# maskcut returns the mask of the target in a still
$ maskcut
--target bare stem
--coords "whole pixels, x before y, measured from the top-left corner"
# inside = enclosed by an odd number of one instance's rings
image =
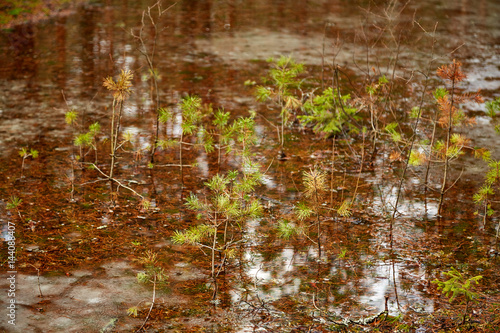
[[[140,328],[136,331],[136,333],[142,330],[142,329],[145,325],[147,322],[150,316],[152,310],[155,303],[156,287],[156,282],[157,276],[155,272],[154,276],[153,285],[153,293],[152,302],[147,315],[143,323]]]
[[[452,130],[452,123],[453,119],[452,117],[453,113],[454,101],[454,97],[455,77],[452,81],[451,94],[451,100],[449,110],[449,117],[448,121],[449,121],[447,134],[445,150],[445,154],[444,158],[445,158],[444,164],[443,179],[440,194],[439,206],[438,211],[438,215],[441,215],[442,211],[443,202],[443,198],[446,191],[446,187],[449,165],[449,161],[448,152],[450,145],[450,141]]]
[[[179,144],[179,162],[180,168],[181,184],[182,188],[184,186],[183,177],[183,170],[182,155],[183,133],[181,130],[181,134]]]
[[[154,97],[151,98],[155,101],[155,111],[156,115],[155,128],[155,134],[151,151],[151,157],[150,162],[154,164],[154,155],[157,147],[159,135],[159,118],[160,98],[157,75],[154,65],[154,59],[158,36],[158,23],[164,13],[174,6],[176,3],[173,4],[166,9],[162,11],[162,0],[159,0],[142,12],[141,27],[137,36],[133,33],[131,34],[138,40],[142,48],[138,51],[145,57],[150,73],[151,79],[153,83],[154,93]],[[152,44],[150,53],[148,50],[143,34],[146,25],[145,22],[145,18],[148,18],[154,31]],[[150,11],[156,7],[158,10],[157,16],[155,19]]]
[[[334,175],[334,171],[335,153],[335,137],[333,137],[332,142],[332,155],[331,160],[332,158],[331,165],[331,170],[330,189],[330,197],[331,207],[335,206],[334,205],[333,198],[333,189]]]
[[[37,280],[39,292],[40,295],[38,296],[41,298],[43,298],[43,296],[40,285],[40,272],[39,268],[32,264],[28,264],[37,270]]]
[[[398,206],[401,195],[404,180],[405,180],[407,169],[408,171],[409,162],[411,155],[411,151],[412,151],[416,140],[417,134],[417,130],[420,122],[423,104],[425,94],[427,90],[428,84],[428,78],[426,75],[426,79],[423,92],[418,111],[418,116],[415,122],[412,135],[411,142],[408,152],[404,167],[403,172],[399,181],[399,185],[393,212],[390,222],[390,245],[392,250],[393,242],[393,226],[396,214],[398,210]]]
[[[362,150],[361,157],[361,161],[360,168],[357,179],[355,190],[353,196],[352,201],[353,203],[356,197],[358,188],[359,188],[359,184],[363,167],[365,151],[364,147],[365,143],[365,133],[363,133]]]

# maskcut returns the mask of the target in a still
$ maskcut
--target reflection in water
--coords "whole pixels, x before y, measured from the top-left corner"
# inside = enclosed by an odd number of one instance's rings
[[[202,176],[205,178],[208,178],[210,173],[209,172],[209,163],[207,158],[207,154],[203,149],[198,155],[196,159],[197,163],[197,168]]]
[[[78,13],[79,21],[79,29],[80,33],[78,36],[80,39],[79,43],[80,49],[78,60],[79,68],[81,68],[80,75],[81,89],[79,89],[81,99],[91,99],[94,95],[97,89],[98,85],[95,69],[95,62],[99,60],[98,54],[95,53],[95,45],[100,45],[95,34],[97,22],[99,21],[96,8],[84,6],[80,8]]]
[[[267,175],[263,175],[262,178],[262,182],[267,188],[271,190],[276,188],[276,183],[271,176]]]
[[[388,303],[391,313],[398,313],[399,309],[394,296],[394,283],[393,276],[396,276],[396,284],[402,287],[399,288],[404,289],[403,282],[400,278],[403,272],[406,274],[398,265],[380,264],[382,265],[375,265],[370,275],[366,277],[363,283],[367,288],[364,294],[359,297],[359,302],[368,308],[376,309],[376,312],[384,310],[384,304],[379,301],[390,294],[392,300]],[[433,304],[432,300],[425,300],[424,295],[410,287],[409,290],[403,290],[402,295],[399,294],[400,306],[406,308],[409,306],[413,306],[423,308],[423,310],[429,313],[433,312]],[[425,306],[422,306],[422,302],[424,302]],[[412,286],[415,282],[411,282]]]
[[[260,298],[266,301],[273,301],[278,300],[283,297],[293,295],[298,293],[301,282],[300,278],[291,278],[296,267],[293,260],[297,258],[294,250],[290,248],[284,248],[279,255],[275,257],[271,263],[265,262],[261,256],[257,255],[251,249],[245,252],[244,258],[248,263],[245,272],[246,276],[251,280],[254,285],[261,286],[265,285],[272,287],[268,287],[263,291],[255,290],[259,295]],[[240,300],[241,295],[235,293],[233,296],[233,301],[236,305]]]
[[[421,215],[431,218],[435,218],[438,213],[438,202],[432,199],[432,201],[428,200],[420,200],[416,198],[410,200],[406,200],[398,204],[398,211],[401,215],[401,217],[409,217]],[[398,189],[391,185],[386,187],[378,186],[377,189],[379,196],[373,198],[371,210],[375,212],[387,212],[393,207],[396,201],[398,193]]]
[[[66,17],[61,17],[56,22],[56,37],[55,41],[56,43],[55,47],[57,51],[56,61],[53,75],[55,75],[57,84],[59,90],[63,90],[66,88],[67,78],[66,65],[67,67],[67,55],[66,44],[67,40],[66,21]]]
[[[147,139],[147,137],[141,134],[142,130],[142,129],[135,126],[124,126],[123,129],[124,136],[128,136],[130,134],[131,139],[131,143],[134,147],[134,151],[147,150],[147,147],[149,147],[150,143]],[[125,145],[125,149],[127,148]]]

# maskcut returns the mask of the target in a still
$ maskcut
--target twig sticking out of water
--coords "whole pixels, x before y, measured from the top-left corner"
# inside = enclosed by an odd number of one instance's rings
[[[28,264],[37,270],[37,280],[39,292],[39,295],[40,293],[39,297],[42,298],[44,297],[41,290],[40,283],[40,272],[39,268],[32,264]]]
[[[144,327],[148,320],[152,310],[155,304],[156,288],[156,279],[157,277],[155,273],[153,281],[153,291],[152,302],[147,315],[143,323],[140,328],[136,331],[136,333],[141,331],[143,327]]]

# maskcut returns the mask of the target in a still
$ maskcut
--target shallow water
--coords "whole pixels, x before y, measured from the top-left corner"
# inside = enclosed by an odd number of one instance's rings
[[[424,195],[421,186],[422,169],[416,168],[408,175],[394,228],[394,245],[389,242],[387,214],[396,200],[401,165],[388,163],[388,148],[361,174],[357,206],[352,217],[325,220],[325,263],[317,266],[318,248],[304,240],[292,242],[277,239],[272,226],[300,200],[301,172],[319,164],[329,170],[331,143],[295,127],[288,138],[287,161],[278,163],[275,131],[263,117],[257,117],[256,160],[267,169],[264,184],[256,191],[266,208],[265,218],[249,221],[242,227],[246,244],[241,250],[240,263],[229,269],[221,287],[220,308],[211,309],[206,283],[210,271],[203,253],[171,244],[172,231],[183,229],[194,221],[180,206],[188,191],[200,192],[202,182],[217,173],[217,158],[196,148],[186,152],[187,163],[197,162],[197,166],[185,171],[186,189],[181,189],[177,168],[146,169],[147,157],[125,152],[119,162],[121,176],[155,201],[156,210],[143,212],[125,190],[117,208],[109,208],[106,183],[93,183],[89,172],[78,175],[88,185],[77,188],[74,202],[69,201],[70,156],[73,132],[64,122],[64,113],[73,108],[84,116],[85,127],[96,120],[109,127],[110,96],[102,86],[102,79],[127,67],[134,72],[133,92],[124,109],[123,130],[131,132],[135,139],[129,149],[136,152],[150,144],[155,128],[147,65],[131,32],[138,34],[142,12],[150,1],[92,1],[72,13],[17,27],[0,33],[0,94],[1,198],[0,215],[5,235],[6,223],[18,217],[4,207],[12,194],[24,199],[21,211],[26,222],[18,222],[19,272],[19,330],[47,332],[99,330],[115,319],[109,330],[130,331],[141,326],[147,311],[137,318],[127,317],[127,309],[151,298],[151,288],[137,284],[134,275],[143,269],[135,260],[148,249],[159,250],[170,281],[167,288],[158,292],[164,314],[156,314],[149,329],[174,330],[205,327],[210,331],[271,331],[284,321],[293,322],[303,313],[310,315],[316,305],[341,317],[370,315],[384,310],[387,295],[390,314],[421,309],[429,314],[443,306],[429,286],[439,264],[469,266],[471,275],[484,270],[476,262],[493,248],[496,217],[483,229],[481,219],[473,215],[472,195],[481,184],[485,165],[468,156],[452,167],[456,177],[463,170],[461,179],[447,197],[447,219],[437,219],[437,194]],[[383,74],[408,83],[397,109],[401,114],[422,90],[423,75],[428,69],[435,86],[443,84],[435,78],[435,68],[456,58],[463,62],[468,79],[462,87],[466,92],[480,89],[487,100],[497,96],[500,85],[500,3],[494,0],[468,1],[424,1],[390,4],[379,1],[259,1],[245,2],[231,1],[185,1],[177,3],[163,17],[154,60],[158,69],[161,105],[173,107],[188,93],[200,96],[205,103],[230,110],[235,116],[244,116],[253,108],[272,122],[279,118],[279,109],[267,108],[255,100],[252,86],[243,85],[248,80],[260,83],[268,68],[266,58],[289,54],[306,65],[310,75],[332,82],[331,62],[338,64],[354,83],[345,87],[364,90],[364,80]],[[489,148],[494,156],[500,156],[491,120],[484,115],[484,106],[466,105],[467,112],[476,115],[478,125],[466,131],[474,145]],[[350,195],[357,183],[358,166],[349,161],[349,148],[342,142],[336,167],[336,195]],[[40,150],[39,159],[26,159],[22,178],[17,150],[28,146]],[[165,136],[180,136],[180,113],[176,108],[177,116],[160,130]],[[274,311],[269,320],[251,316],[249,309],[266,305]],[[177,155],[163,151],[158,154],[159,163],[174,163]],[[41,267],[40,285],[45,298],[37,298],[37,272],[31,265]],[[237,159],[228,157],[225,169],[242,167]],[[148,27],[145,37],[150,44],[154,32]],[[437,175],[430,183],[440,187]],[[2,317],[0,328],[9,328]],[[350,142],[359,150],[360,140]]]

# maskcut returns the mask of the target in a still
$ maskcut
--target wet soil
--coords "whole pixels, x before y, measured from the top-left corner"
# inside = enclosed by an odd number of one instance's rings
[[[498,213],[483,221],[472,198],[482,184],[488,166],[469,151],[451,164],[451,179],[460,179],[446,194],[444,214],[438,216],[439,193],[424,189],[425,165],[409,168],[394,223],[390,223],[404,162],[394,157],[408,149],[381,135],[375,143],[359,134],[338,134],[332,163],[332,138],[318,135],[294,122],[286,132],[285,159],[278,161],[279,146],[274,125],[279,123],[280,108],[255,100],[255,84],[261,84],[271,65],[265,59],[286,54],[305,64],[307,71],[303,76],[303,92],[333,84],[335,65],[339,66],[342,92],[366,103],[366,88],[384,74],[392,83],[391,100],[378,105],[387,112],[381,123],[397,118],[406,136],[411,136],[409,110],[420,102],[427,75],[433,88],[445,86],[435,73],[437,67],[459,58],[468,76],[459,91],[472,92],[479,89],[486,100],[498,97],[500,78],[498,47],[500,38],[499,4],[495,1],[468,2],[438,1],[401,2],[313,0],[298,4],[294,1],[182,1],[163,15],[154,59],[159,72],[160,105],[175,108],[185,94],[199,95],[205,103],[231,111],[233,120],[257,111],[255,130],[258,140],[252,151],[266,176],[254,194],[265,208],[263,216],[241,224],[241,245],[218,281],[218,299],[211,303],[210,260],[199,247],[173,244],[173,233],[197,224],[196,216],[183,205],[189,193],[204,194],[204,182],[217,173],[243,169],[235,152],[226,154],[219,165],[217,154],[195,147],[183,151],[184,164],[197,164],[183,170],[182,182],[178,168],[161,166],[178,163],[179,155],[176,149],[158,149],[154,168],[148,167],[150,156],[141,150],[151,144],[155,129],[154,101],[147,63],[130,31],[137,33],[149,1],[90,1],[76,8],[74,13],[14,26],[0,34],[0,215],[3,242],[0,248],[3,276],[7,277],[9,222],[16,225],[16,327],[10,325],[4,309],[0,317],[0,329],[9,332],[131,332],[140,329],[149,332],[260,332],[399,331],[425,332],[474,331],[495,332],[500,323],[499,264],[497,239]],[[133,92],[125,104],[122,130],[132,132],[134,139],[118,154],[117,177],[153,203],[149,210],[141,207],[141,200],[123,187],[111,197],[109,182],[95,171],[74,165],[74,135],[83,132],[92,122],[99,121],[105,134],[109,128],[112,98],[102,85],[104,76],[115,75],[124,67],[134,71]],[[303,198],[302,172],[322,168],[333,181],[332,194],[325,197],[324,205],[331,208],[322,220],[322,259],[318,260],[317,246],[305,237],[279,239],[276,227],[280,219],[294,219],[294,208]],[[467,324],[460,325],[465,307],[459,300],[450,303],[431,282],[454,266],[468,277],[483,275]],[[470,146],[490,149],[493,158],[500,156],[495,129],[498,120],[486,117],[484,105],[465,104],[465,113],[476,118],[476,125],[455,130],[471,138]],[[155,306],[148,316],[153,294],[152,284],[140,284],[135,276],[147,269],[140,261],[149,250],[155,251],[169,280],[156,290]],[[100,135],[96,143],[98,165],[107,171],[109,163],[109,134]],[[160,127],[162,137],[178,138],[181,122],[175,119]],[[345,318],[366,318],[384,311],[388,312],[367,325],[341,325]],[[443,165],[435,163],[431,169],[430,185],[435,189],[441,186]],[[354,199],[350,217],[341,217],[335,212],[344,198]],[[424,118],[431,119],[436,107],[429,92],[424,94]],[[74,108],[81,117],[75,129],[65,123],[65,113]],[[18,152],[23,147],[37,149],[40,157],[22,159]],[[419,133],[424,140],[432,131],[431,122],[424,120]],[[13,196],[23,199],[18,209],[6,209]],[[369,125],[369,113],[366,105],[359,121]],[[154,30],[146,28],[147,43],[151,46]],[[9,281],[2,278],[0,289],[9,291]],[[95,160],[91,149],[84,161]],[[1,297],[3,310],[10,299]],[[126,312],[136,306],[136,315]]]

